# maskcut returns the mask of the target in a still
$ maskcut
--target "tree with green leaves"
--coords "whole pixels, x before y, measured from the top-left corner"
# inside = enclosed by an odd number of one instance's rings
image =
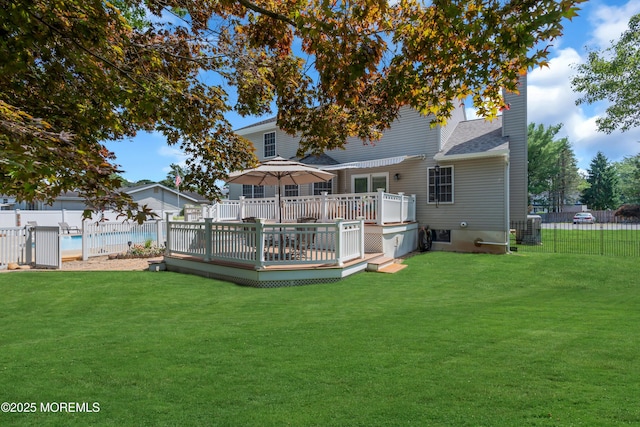
[[[583,103],[591,104],[600,101],[607,101],[609,105],[604,116],[596,120],[599,130],[610,133],[617,129],[625,131],[640,125],[640,13],[630,18],[628,30],[624,32],[619,40],[601,52],[596,51],[590,52],[587,62],[577,67],[577,74],[572,80],[573,89],[584,94],[575,102],[579,105]]]
[[[636,154],[638,155],[625,157],[622,161],[613,163],[619,178],[620,199],[622,203],[629,204],[640,204],[640,154]]]
[[[562,20],[576,15],[581,0],[483,1],[357,0],[342,2],[323,1],[233,0],[190,2],[171,0],[118,0],[111,2],[92,0],[0,0],[0,192],[16,195],[18,199],[51,201],[62,191],[76,189],[98,208],[114,207],[137,219],[146,215],[123,194],[113,194],[120,181],[112,179],[118,167],[103,141],[130,138],[142,130],[163,133],[169,145],[176,145],[188,156],[186,180],[201,189],[210,200],[221,195],[216,183],[224,180],[229,172],[256,164],[252,143],[234,133],[225,115],[232,110],[244,115],[267,115],[276,104],[278,126],[289,134],[301,136],[299,154],[316,153],[344,146],[348,137],[358,137],[367,142],[379,138],[405,104],[433,117],[434,123],[444,123],[458,103],[471,96],[480,114],[493,118],[503,106],[502,88],[517,93],[519,77],[532,67],[548,65],[547,43],[562,34]]]
[[[586,204],[590,209],[599,210],[616,209],[620,205],[619,192],[619,182],[615,167],[611,164],[602,152],[598,152],[591,162],[587,180],[589,187],[583,190],[581,197],[582,203]]]
[[[578,186],[581,181],[574,152],[567,138],[556,139],[556,135],[562,128],[562,124],[546,127],[541,124],[537,126],[531,122],[528,127],[528,172],[529,194],[533,204],[542,205],[547,208],[549,212],[561,212],[564,205],[571,204],[577,199],[578,191]]]

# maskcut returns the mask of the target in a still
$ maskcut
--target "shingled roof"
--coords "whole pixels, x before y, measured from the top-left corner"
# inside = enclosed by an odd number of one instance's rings
[[[443,159],[453,156],[471,156],[484,154],[487,155],[500,155],[509,150],[509,143],[508,138],[502,136],[502,117],[499,117],[492,121],[487,121],[483,119],[464,121],[459,123],[450,137],[444,145],[438,156]]]

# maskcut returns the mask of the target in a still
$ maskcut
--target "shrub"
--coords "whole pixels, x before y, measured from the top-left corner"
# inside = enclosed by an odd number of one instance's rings
[[[620,218],[624,220],[639,221],[640,219],[640,205],[636,204],[626,204],[618,208],[614,214],[615,217]]]

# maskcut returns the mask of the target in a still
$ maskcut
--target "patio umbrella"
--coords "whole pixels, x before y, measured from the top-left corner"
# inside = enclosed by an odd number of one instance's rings
[[[282,223],[282,210],[280,189],[281,185],[299,185],[327,181],[333,178],[335,175],[304,164],[293,160],[288,160],[278,156],[272,159],[263,162],[255,168],[231,173],[226,183],[232,183],[252,185],[277,185],[278,189],[279,222]]]

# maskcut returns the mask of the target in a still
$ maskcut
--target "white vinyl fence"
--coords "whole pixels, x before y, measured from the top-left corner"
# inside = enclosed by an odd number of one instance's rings
[[[22,265],[32,264],[38,267],[55,268],[60,268],[62,257],[80,257],[84,260],[93,257],[126,252],[134,245],[143,245],[148,243],[153,246],[164,247],[166,242],[166,225],[164,221],[157,220],[139,224],[135,222],[104,222],[98,223],[86,221],[81,226],[80,232],[67,232],[58,226],[44,226],[0,227],[0,269],[11,263]]]
[[[6,266],[11,263],[20,264],[28,264],[32,262],[31,244],[27,244],[28,240],[30,243],[30,237],[27,231],[24,227],[0,227],[0,266]]]
[[[159,220],[154,221],[149,221],[142,224],[133,221],[121,222],[105,222],[95,223],[87,221],[83,224],[82,233],[82,256],[83,260],[93,257],[125,252],[133,245],[145,244],[149,241],[151,245],[160,247],[165,245],[165,240],[164,223]]]

